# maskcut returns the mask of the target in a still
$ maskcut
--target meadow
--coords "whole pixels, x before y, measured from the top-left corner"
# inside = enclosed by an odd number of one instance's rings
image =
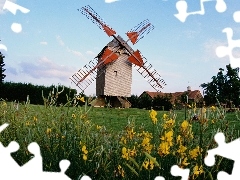
[[[216,158],[216,164],[211,167],[207,167],[204,163],[204,158],[207,154],[207,150],[217,147],[214,136],[217,132],[224,132],[227,143],[239,137],[239,132],[240,122],[238,116],[239,112],[226,113],[226,110],[221,107],[205,107],[197,108],[193,105],[187,108],[186,119],[184,110],[160,111],[128,108],[130,109],[96,108],[85,106],[73,107],[68,104],[64,106],[51,106],[33,105],[29,102],[22,104],[0,100],[0,124],[7,122],[11,125],[0,134],[0,141],[5,147],[12,141],[17,141],[21,147],[18,152],[12,154],[13,158],[21,165],[25,164],[32,156],[27,149],[28,144],[32,142],[37,142],[40,146],[43,159],[43,166],[44,171],[60,171],[59,166],[59,162],[63,159],[68,159],[72,163],[66,173],[71,179],[79,179],[84,174],[88,175],[93,179],[153,179],[157,176],[162,176],[166,179],[182,179],[178,177],[173,177],[170,173],[171,166],[176,164],[183,168],[190,168],[190,179],[216,179],[217,172],[221,170],[231,173],[233,162],[220,156]],[[198,118],[193,119],[194,114]]]

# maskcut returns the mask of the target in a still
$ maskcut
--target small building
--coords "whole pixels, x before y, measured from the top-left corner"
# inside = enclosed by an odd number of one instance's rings
[[[151,99],[153,99],[158,96],[163,97],[167,96],[168,97],[169,97],[171,104],[174,105],[179,106],[177,107],[182,108],[184,105],[184,103],[188,102],[188,104],[196,103],[197,106],[199,106],[201,105],[203,101],[203,97],[200,91],[198,90],[193,90],[193,92],[189,86],[187,91],[180,92],[166,93],[160,92],[156,92],[144,91],[139,97],[143,96],[144,94],[148,95]]]

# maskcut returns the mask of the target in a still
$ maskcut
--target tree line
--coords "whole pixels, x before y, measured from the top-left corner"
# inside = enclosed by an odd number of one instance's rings
[[[131,104],[132,109],[133,108],[137,108],[144,109],[142,108],[148,109],[148,110],[152,108],[156,110],[167,110],[167,111],[173,108],[173,106],[170,100],[171,98],[171,97],[167,95],[163,96],[159,96],[152,98],[146,94],[144,94],[140,96],[134,95],[130,95],[132,96],[128,98],[128,100]]]
[[[28,97],[30,100],[31,104],[35,104],[44,105],[44,103],[48,100],[50,104],[52,100],[54,103],[59,104],[66,104],[68,100],[67,101],[67,97],[72,99],[77,93],[77,89],[71,89],[65,86],[58,85],[58,86],[53,85],[49,86],[44,86],[34,85],[30,83],[21,83],[8,82],[4,82],[0,83],[0,100],[1,98],[8,101],[25,102],[26,102]]]

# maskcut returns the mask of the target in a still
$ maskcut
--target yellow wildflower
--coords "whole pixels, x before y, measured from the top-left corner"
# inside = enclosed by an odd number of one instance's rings
[[[124,144],[128,143],[127,142],[126,138],[124,136],[121,138],[121,142]]]
[[[174,145],[172,144],[173,136],[173,132],[171,129],[170,131],[166,133],[165,131],[165,135],[160,138],[162,141],[166,141],[169,145],[170,146]]]
[[[29,126],[30,124],[30,122],[28,120],[26,123],[26,126]]]
[[[51,128],[47,128],[46,132],[48,136],[50,133],[51,135],[51,130],[52,132]]]
[[[178,135],[177,140],[177,144],[181,144],[182,142],[182,140],[181,135]]]
[[[184,167],[190,164],[191,163],[189,163],[186,161],[188,160],[186,156],[181,162],[180,167]]]
[[[201,151],[199,146],[198,146],[192,150],[189,151],[189,154],[191,158],[192,159],[196,160],[196,159],[200,154],[202,151],[202,149]]]
[[[186,131],[189,125],[188,121],[184,120],[181,125],[182,130],[185,131]]]
[[[215,106],[211,106],[210,108],[214,113],[216,111],[216,107]]]
[[[177,151],[178,153],[181,157],[182,158],[186,155],[185,151],[188,149],[184,146],[182,145],[180,145],[178,150]]]
[[[164,113],[163,116],[163,118],[165,121],[168,117],[168,115]]]
[[[146,146],[150,141],[150,139],[146,137],[145,137],[142,142],[142,146]]]
[[[83,160],[87,161],[85,160],[87,160],[88,149],[87,151],[86,145],[83,145],[82,148],[83,156]]]
[[[144,168],[148,170],[148,169],[152,170],[154,167],[154,162],[151,160],[148,159],[144,161],[142,165]],[[155,160],[157,159],[155,158],[154,158]]]
[[[158,152],[160,156],[163,156],[168,155],[170,153],[169,149],[170,151],[170,147],[168,142],[163,142],[159,145]]]
[[[193,173],[195,177],[195,175],[198,176],[204,172],[203,169],[202,165],[199,167],[197,164],[193,169]]]
[[[133,128],[130,129],[127,129],[127,136],[129,139],[133,139],[133,138],[136,133],[136,131],[135,133]]]
[[[122,150],[122,158],[123,158],[127,160],[129,160],[129,154],[126,147],[123,147]]]
[[[142,166],[146,169],[148,169],[149,161],[150,160],[147,160],[143,162]]]
[[[34,122],[37,122],[37,117],[34,116],[33,118]]]
[[[86,161],[87,159],[87,155],[85,154],[83,154],[83,160]]]
[[[153,110],[149,111],[150,113],[150,117],[154,125],[155,124],[157,123],[157,117],[156,119],[157,113],[156,111],[152,109]]]
[[[84,97],[77,97],[77,100],[84,102],[85,102]]]
[[[134,148],[132,150],[131,149],[129,153],[131,157],[137,156],[136,155],[137,152],[134,145]]]
[[[82,150],[82,151],[84,154],[88,154],[88,153],[87,149],[85,145],[83,145]]]
[[[98,125],[96,126],[97,130],[99,130],[103,127]]]
[[[122,165],[118,165],[118,173],[123,177],[124,177],[125,173],[122,167],[120,166]]]
[[[166,121],[164,125],[163,126],[164,129],[171,128],[174,126],[175,122],[175,120],[171,119],[167,121]]]
[[[72,118],[74,118],[75,120],[76,116],[75,114],[74,114],[72,114]]]

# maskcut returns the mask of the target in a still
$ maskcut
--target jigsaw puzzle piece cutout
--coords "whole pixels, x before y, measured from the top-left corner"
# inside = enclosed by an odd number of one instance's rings
[[[4,124],[0,126],[0,133],[8,127],[10,125],[8,123],[4,123]],[[1,44],[0,43],[0,45],[1,45]]]
[[[234,40],[232,39],[233,35],[233,30],[230,28],[224,28],[222,32],[226,33],[228,42],[228,46],[220,46],[216,48],[216,55],[221,58],[227,56],[229,56],[230,62],[232,68],[236,68],[240,67],[240,58],[236,58],[234,57],[232,52],[234,48],[240,48],[240,39]]]
[[[234,21],[238,23],[240,23],[240,11],[236,11],[235,13],[234,11],[233,17]]]
[[[0,179],[2,179],[4,177],[9,177],[6,179],[10,179],[19,178],[18,175],[17,175],[21,168],[17,162],[12,158],[11,153],[16,152],[18,149],[19,151],[19,144],[17,142],[13,141],[12,142],[11,141],[7,147],[4,147],[2,143],[0,141],[0,162],[1,160],[0,167]]]
[[[42,172],[40,176],[42,180],[43,179],[52,180],[52,179],[65,180],[71,180],[65,173],[69,166],[70,166],[70,162],[67,160],[61,160],[59,164],[60,168],[61,171],[59,172]]]
[[[3,8],[4,9],[6,9],[15,15],[16,15],[17,10],[19,10],[23,13],[27,13],[31,11],[30,10],[26,8],[14,3],[10,1],[6,0],[4,5]]]
[[[222,13],[226,11],[227,7],[227,6],[224,0],[215,0],[217,1],[215,7],[215,9],[218,11],[216,12]]]
[[[217,175],[217,180],[227,180],[225,179],[230,180],[238,180],[239,178],[238,174],[237,176],[235,175],[231,175],[223,171],[220,171]]]
[[[156,176],[154,180],[165,180],[165,178],[161,176],[157,176],[157,178]]]
[[[83,176],[82,176],[80,180],[92,180],[89,176],[85,175]]]
[[[198,14],[200,15],[204,15],[205,13],[204,3],[210,1],[214,1],[212,0],[200,0],[200,10],[198,11],[191,12],[187,12],[188,6],[187,2],[184,0],[178,0],[180,1],[176,2],[176,8],[178,12],[179,13],[173,15],[182,22],[185,22],[187,17],[190,15],[194,15]],[[217,12],[221,13],[226,11],[227,7],[227,6],[224,0],[215,0],[216,2],[215,8]]]
[[[228,143],[225,142],[225,137],[223,133],[217,133],[214,138],[218,145],[218,147],[210,150],[208,150],[208,155],[205,157],[204,162],[207,166],[213,166],[215,163],[215,157],[216,155],[224,157],[230,159],[234,161],[234,167],[233,167],[231,175],[228,174],[228,173],[221,171],[219,172],[217,178],[219,179],[217,180],[222,180],[227,178],[230,179],[236,179],[236,177],[240,177],[240,171],[239,173],[240,165],[240,158],[239,153],[240,143],[239,139],[234,140]]]
[[[177,165],[173,165],[171,168],[171,174],[174,176],[181,176],[182,177],[181,180],[188,180],[190,171],[189,169],[183,169],[181,168]]]
[[[41,173],[43,171],[42,158],[39,145],[35,142],[33,142],[29,144],[28,147],[29,152],[34,155],[34,157],[21,167],[21,171],[24,173]]]

